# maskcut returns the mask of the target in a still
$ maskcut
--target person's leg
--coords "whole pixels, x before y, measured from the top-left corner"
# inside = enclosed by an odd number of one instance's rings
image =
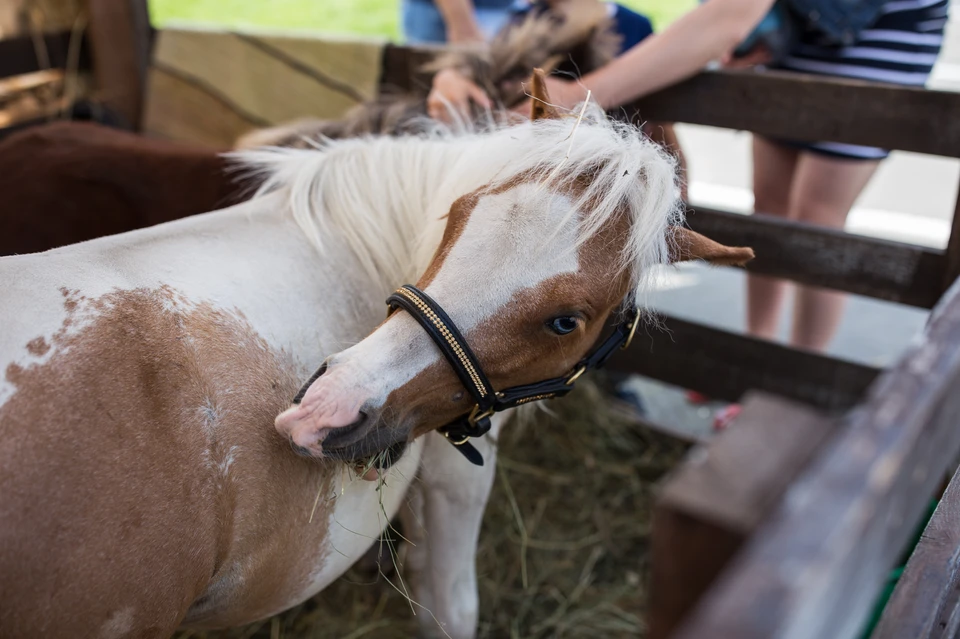
[[[799,154],[797,150],[776,143],[754,135],[753,142],[753,170],[754,210],[760,213],[784,217],[789,215],[790,195]],[[782,304],[788,285],[787,281],[756,275],[747,275],[748,294],[747,323],[748,334],[770,340],[776,337]]]
[[[790,201],[790,217],[803,222],[833,228],[843,228],[848,212],[879,165],[879,160],[860,160],[837,158],[810,152],[802,152],[797,164]],[[817,351],[824,350],[834,335],[841,319],[846,295],[823,289],[803,286],[797,288],[791,343],[795,346]]]

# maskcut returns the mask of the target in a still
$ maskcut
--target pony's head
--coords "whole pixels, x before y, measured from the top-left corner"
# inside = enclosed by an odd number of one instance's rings
[[[416,284],[444,309],[463,335],[496,390],[565,375],[589,352],[612,314],[637,304],[654,267],[661,263],[700,259],[719,264],[742,264],[753,257],[750,249],[725,247],[681,227],[673,160],[633,127],[608,121],[602,116],[561,117],[550,104],[540,74],[534,74],[532,122],[489,134],[488,153],[503,153],[505,169],[487,185],[460,196],[450,208],[443,237],[433,259]],[[358,461],[445,425],[471,411],[475,401],[425,330],[409,312],[393,312],[365,340],[328,358],[322,373],[309,384],[298,403],[277,417],[276,426],[304,454]]]

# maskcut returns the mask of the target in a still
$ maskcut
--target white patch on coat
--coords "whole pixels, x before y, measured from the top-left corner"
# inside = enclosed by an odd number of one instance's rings
[[[115,611],[101,627],[98,635],[98,639],[121,639],[128,636],[133,628],[135,617],[135,608],[128,607]]]
[[[380,533],[397,513],[421,462],[424,440],[421,438],[409,444],[402,458],[388,470],[383,482],[361,480],[345,468],[340,480],[334,482],[333,494],[322,495],[320,499],[333,500],[334,505],[329,516],[328,527],[329,533],[325,541],[328,551],[320,556],[303,589],[291,597],[278,612],[297,604],[321,591],[351,567],[376,541]],[[323,525],[315,520],[312,525]]]

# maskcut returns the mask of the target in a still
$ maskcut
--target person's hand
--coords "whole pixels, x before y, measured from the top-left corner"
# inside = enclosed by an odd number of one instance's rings
[[[547,76],[545,80],[546,89],[552,105],[567,111],[571,110],[578,104],[584,101],[587,96],[587,89],[578,82]],[[529,118],[531,110],[530,99],[526,99],[512,111]]]
[[[489,109],[493,108],[493,103],[484,91],[478,86],[455,70],[451,69],[443,69],[434,76],[431,90],[427,98],[427,108],[429,116],[438,120],[449,123],[454,119],[451,109],[465,118],[470,118],[470,101],[482,108]]]
[[[474,21],[470,23],[461,25],[447,25],[447,41],[451,44],[466,45],[483,43],[485,40],[484,35]]]
[[[730,53],[720,60],[722,67],[730,69],[741,69],[750,68],[756,66],[769,64],[773,58],[771,51],[764,43],[759,43],[751,48],[747,54],[739,57],[735,57]]]

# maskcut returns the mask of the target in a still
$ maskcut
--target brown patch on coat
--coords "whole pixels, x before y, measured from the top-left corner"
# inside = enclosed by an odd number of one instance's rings
[[[43,356],[50,350],[50,346],[42,336],[34,339],[27,343],[26,348],[29,353],[35,356]]]
[[[6,377],[17,389],[0,408],[0,633],[5,638],[52,636],[93,636],[122,624],[130,637],[167,637],[185,620],[196,627],[221,627],[249,622],[276,612],[292,602],[324,557],[330,507],[322,501],[312,523],[307,522],[318,489],[329,495],[340,466],[298,458],[273,428],[274,416],[285,408],[299,385],[290,358],[271,349],[240,315],[205,304],[188,305],[172,289],[119,291],[79,305],[73,293],[64,301],[85,314],[84,328],[52,337],[53,355],[43,364],[7,366]]]

